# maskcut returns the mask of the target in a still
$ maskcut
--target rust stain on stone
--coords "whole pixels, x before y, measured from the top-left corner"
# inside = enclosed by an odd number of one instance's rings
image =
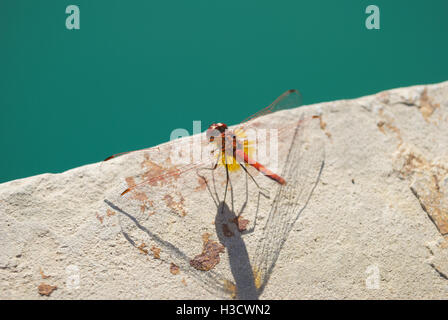
[[[147,201],[143,201],[143,202],[140,206],[140,211],[143,213],[151,207],[153,207],[153,201],[149,200],[145,200]],[[150,216],[156,213],[154,212],[156,211],[152,211],[152,210],[148,212],[149,217]]]
[[[41,267],[39,271],[42,278],[42,279],[46,279],[51,277],[49,276],[44,274],[44,272]]]
[[[164,168],[164,167],[156,163],[151,160],[148,154],[143,155],[145,158],[141,164],[142,168],[148,169],[143,176],[146,181],[147,181],[149,185],[154,186],[163,185],[169,182],[173,179],[179,178],[181,171],[177,167],[172,165],[170,159],[168,158],[165,163],[170,166],[168,168]]]
[[[147,195],[143,192],[141,192],[135,191],[132,198],[139,201],[143,202],[147,200],[148,200],[148,199]]]
[[[412,178],[412,182],[410,188],[413,193],[419,201],[421,206],[436,226],[442,235],[448,235],[448,184],[441,185],[441,181],[448,181],[448,167],[444,166],[443,162],[439,163],[435,163],[427,160],[421,155],[411,150],[402,147],[399,151],[399,156],[401,157],[402,165],[399,172],[405,177]]]
[[[443,241],[440,243],[439,247],[443,249],[444,249],[448,248],[448,239],[446,236]]]
[[[429,166],[426,160],[418,156],[411,152],[404,155],[405,162],[401,172],[406,175],[410,175],[413,173],[418,169],[424,170],[428,169],[427,167]]]
[[[429,121],[429,119],[436,109],[440,107],[440,105],[432,102],[432,99],[428,96],[428,92],[427,88],[425,88],[422,93],[420,97],[420,100],[419,109],[423,116],[426,121]]]
[[[140,210],[143,214],[148,208],[149,207],[153,207],[153,201],[150,200],[145,192],[139,191],[134,189],[130,198],[138,201],[141,202],[140,209]],[[128,188],[134,188],[136,185],[135,179],[132,177],[127,177],[125,180],[128,186]],[[154,211],[150,211],[148,215],[151,215],[155,213]]]
[[[180,269],[176,264],[172,263],[171,262],[170,268],[170,272],[174,275],[175,275],[179,274],[180,270]]]
[[[323,120],[323,116],[321,115],[316,115],[312,117],[315,119],[319,119],[319,122],[320,128],[326,135],[330,140],[332,136],[330,132],[326,129],[327,127],[327,123]]]
[[[115,211],[108,209],[107,210],[106,215],[109,217],[114,215],[117,213]]]
[[[148,250],[146,249],[146,245],[147,244],[144,243],[140,244],[137,248],[139,249],[140,253],[147,255],[148,254]]]
[[[150,250],[151,250],[152,254],[153,252],[154,259],[160,259],[160,255],[161,249],[154,246],[152,246]]]
[[[388,131],[394,133],[399,141],[399,145],[400,144],[404,141],[402,139],[400,130],[395,126],[393,124],[393,120],[389,119],[387,118],[389,117],[382,116],[386,118],[386,120],[380,120],[377,124],[378,129],[384,134],[386,135]],[[379,113],[382,115],[382,112]]]
[[[136,184],[134,178],[132,177],[129,177],[125,178],[125,180],[129,188],[135,187]]]
[[[246,230],[249,222],[249,220],[245,219],[240,216],[239,216],[235,218],[234,217],[233,221],[237,226],[239,231],[241,232]]]
[[[206,189],[207,185],[207,183],[205,179],[200,177],[198,177],[198,185],[195,189],[195,191],[202,191]]]
[[[50,296],[53,291],[57,289],[57,286],[53,286],[43,283],[41,283],[38,287],[38,293],[41,295]]]
[[[143,192],[135,190],[134,191],[132,196],[132,200],[133,199],[143,202],[147,200],[149,200],[148,199],[147,195]],[[136,183],[133,177],[126,177],[125,180],[129,188],[132,188],[136,186]]]
[[[100,222],[102,225],[104,217],[100,216],[97,212],[96,217]]]
[[[148,154],[144,154],[144,159],[141,164],[141,167],[147,169],[147,170],[144,175],[145,179],[148,180],[148,183],[153,186],[156,186],[158,183],[157,179],[152,179],[155,177],[161,176],[162,174],[166,172],[166,170],[161,166],[152,161],[151,160]]]
[[[202,236],[202,240],[204,244],[206,242],[209,241],[210,237],[210,233],[204,233]]]
[[[198,270],[204,271],[208,271],[215,267],[220,261],[220,253],[224,252],[224,246],[214,241],[210,241],[210,234],[206,233],[202,236],[203,240],[203,248],[202,253],[194,257],[190,262],[191,266]]]
[[[183,217],[187,214],[185,210],[184,205],[185,200],[180,194],[179,197],[180,201],[175,201],[172,195],[166,194],[163,199],[168,207],[172,209],[176,212],[177,212]]]

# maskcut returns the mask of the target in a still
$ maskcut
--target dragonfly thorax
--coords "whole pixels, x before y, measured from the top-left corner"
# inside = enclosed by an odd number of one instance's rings
[[[222,153],[229,155],[235,156],[235,150],[240,144],[237,139],[234,133],[228,129],[227,125],[223,123],[213,123],[209,128],[206,133],[207,138],[210,143],[214,143],[220,149]]]
[[[208,141],[210,142],[214,142],[216,138],[223,137],[225,133],[225,132],[227,129],[227,125],[223,123],[212,123],[214,124],[210,125],[206,132],[206,136]]]

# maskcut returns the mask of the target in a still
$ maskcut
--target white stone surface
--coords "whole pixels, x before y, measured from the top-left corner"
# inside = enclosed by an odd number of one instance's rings
[[[225,221],[233,214],[231,210],[220,210],[194,170],[152,186],[145,185],[123,196],[119,195],[131,183],[130,176],[138,183],[144,176],[165,172],[173,165],[161,156],[172,146],[167,144],[152,152],[135,152],[106,162],[79,167],[60,174],[46,174],[0,184],[0,299],[203,299],[230,298],[232,294],[222,289],[228,284],[237,282],[239,298],[282,299],[446,299],[448,295],[448,240],[445,228],[448,207],[448,82],[438,84],[396,89],[357,99],[323,103],[275,113],[256,120],[258,127],[283,127],[285,132],[294,133],[294,125],[303,113],[306,119],[297,139],[280,138],[280,166],[285,166],[286,155],[292,145],[292,160],[286,161],[287,186],[280,190],[275,182],[259,175],[254,176],[262,188],[269,190],[270,199],[261,196],[258,204],[259,189],[249,179],[247,190],[243,171],[231,172],[234,194],[233,202],[228,193],[226,204],[238,214],[247,197],[242,216],[248,220],[251,229],[257,213],[257,224],[252,233],[239,234],[234,225]],[[210,241],[221,242],[226,246],[218,264],[211,271],[199,271],[189,266],[190,259],[201,253],[204,233],[210,233]],[[215,185],[211,179],[211,172],[203,171],[209,184],[222,199],[226,171],[220,166],[215,172]],[[48,296],[39,294],[38,287],[42,283],[58,287]],[[223,236],[222,221],[228,225],[234,237]],[[151,246],[161,248],[160,259],[154,259]],[[172,261],[181,268],[177,275],[169,272]],[[430,214],[439,217],[438,226],[430,219]],[[279,191],[278,210],[272,203]],[[324,159],[324,167],[318,180],[318,172]],[[313,115],[321,115],[321,119],[309,119]],[[250,269],[260,270],[252,275]]]

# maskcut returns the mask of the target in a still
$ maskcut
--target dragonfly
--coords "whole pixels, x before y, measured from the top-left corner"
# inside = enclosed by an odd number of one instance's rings
[[[255,120],[261,117],[278,111],[300,106],[302,102],[302,97],[299,91],[295,89],[290,89],[285,92],[269,105],[246,119],[238,125],[231,129],[224,123],[218,122],[211,124],[205,132],[205,138],[199,144],[199,149],[207,150],[211,145],[212,149],[208,156],[203,157],[198,161],[192,161],[185,165],[179,166],[175,166],[171,169],[163,170],[155,170],[150,174],[146,174],[144,180],[138,183],[132,183],[120,194],[123,196],[144,185],[152,185],[172,179],[176,179],[185,173],[190,172],[194,170],[198,172],[203,169],[216,170],[218,166],[224,166],[226,174],[226,186],[224,190],[224,202],[226,198],[229,182],[229,172],[243,169],[259,189],[260,187],[253,175],[247,169],[248,166],[280,185],[285,185],[287,182],[283,177],[269,169],[267,166],[254,159],[253,155],[254,151],[252,146],[253,142],[246,138],[246,132],[250,131],[254,131],[258,130]],[[163,153],[167,153],[167,148],[175,149],[175,146],[186,142],[172,141],[166,145],[120,153],[108,157],[103,161],[109,161],[123,155],[140,151],[144,151],[150,154],[157,153],[157,157]],[[301,119],[300,123],[294,122],[289,125],[284,125],[277,129],[280,136],[298,125],[304,125],[305,120]],[[204,177],[198,173],[198,176]],[[210,161],[212,164],[210,168]]]
[[[268,281],[277,257],[295,221],[306,206],[320,176],[322,168],[322,143],[315,139],[315,131],[311,123],[317,116],[304,116],[307,110],[288,110],[301,105],[301,96],[298,90],[288,90],[278,98],[272,104],[246,119],[238,125],[231,127],[216,121],[203,134],[167,142],[159,146],[115,155],[107,158],[105,162],[114,165],[115,161],[127,163],[121,167],[129,172],[122,172],[126,176],[124,184],[119,184],[111,190],[105,201],[107,207],[103,226],[119,225],[123,235],[139,253],[145,252],[149,256],[154,252],[154,260],[146,259],[152,268],[157,266],[156,262],[161,260],[166,266],[173,264],[180,269],[180,274],[196,280],[208,291],[222,297],[257,298],[262,292]],[[284,164],[281,171],[254,156],[258,146],[250,142],[250,132],[266,128],[276,129],[281,142],[279,148]],[[270,188],[278,187],[273,201],[263,199],[252,202],[238,210],[226,205],[226,194],[230,183],[229,191],[247,191],[248,181],[253,181],[258,188],[251,188],[249,194],[259,194],[264,184]],[[261,232],[244,233],[244,228],[240,228],[240,215],[243,210],[250,215],[260,207],[270,212],[261,220]],[[223,188],[224,196],[222,201],[214,201],[217,206],[214,220],[208,203],[212,203],[204,190],[210,190],[203,171],[217,175],[213,185]],[[184,148],[194,144],[196,138],[205,156],[184,164],[174,164],[176,155],[190,149]],[[263,120],[263,115],[285,110],[285,114]],[[230,172],[241,179],[231,185]],[[246,201],[241,192],[236,192],[235,198]],[[252,228],[255,229],[255,219],[245,216],[251,220]],[[223,254],[220,245],[224,245],[228,255]],[[287,144],[283,139],[288,138],[292,142]],[[239,182],[245,176],[245,184]],[[225,170],[217,170],[218,167],[224,167]],[[260,180],[255,174],[260,174]]]

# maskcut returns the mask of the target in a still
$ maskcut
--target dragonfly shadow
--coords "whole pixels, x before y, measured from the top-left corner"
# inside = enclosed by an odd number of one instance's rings
[[[220,273],[213,270],[210,270],[206,272],[197,270],[190,266],[191,258],[178,248],[168,241],[165,240],[157,234],[153,232],[139,222],[137,218],[105,198],[104,202],[113,210],[132,221],[133,224],[140,230],[150,237],[157,245],[161,247],[163,251],[168,253],[171,259],[167,260],[161,257],[159,259],[168,264],[172,262],[176,263],[180,268],[184,272],[193,278],[194,278],[208,291],[214,294],[220,295],[222,297],[230,297],[232,293],[231,286],[232,288],[232,283],[223,277]],[[135,248],[139,248],[135,240],[133,240],[131,235],[121,228],[121,232],[126,240]]]
[[[226,203],[221,202],[217,209],[217,213],[215,217],[215,223],[216,233],[221,244],[225,245],[229,261],[230,267],[236,286],[237,298],[243,300],[254,300],[258,299],[258,295],[254,279],[251,263],[247,249],[236,222],[238,218],[234,211],[231,210]]]
[[[277,190],[273,204],[270,210],[261,240],[257,245],[255,254],[251,260],[241,232],[239,231],[236,223],[238,216],[223,201],[219,205],[215,219],[216,233],[220,242],[226,247],[231,271],[235,282],[238,300],[257,300],[264,290],[270,278],[282,249],[295,223],[302,212],[306,209],[319,182],[325,165],[325,156],[324,151],[321,156],[316,157],[313,168],[309,167],[311,172],[307,178],[308,186],[298,189],[294,186],[280,186]],[[291,163],[296,160],[290,158],[284,171],[286,175],[288,170],[296,171],[297,167]],[[297,183],[299,176],[291,177],[291,182]],[[294,199],[291,204],[290,199]]]

